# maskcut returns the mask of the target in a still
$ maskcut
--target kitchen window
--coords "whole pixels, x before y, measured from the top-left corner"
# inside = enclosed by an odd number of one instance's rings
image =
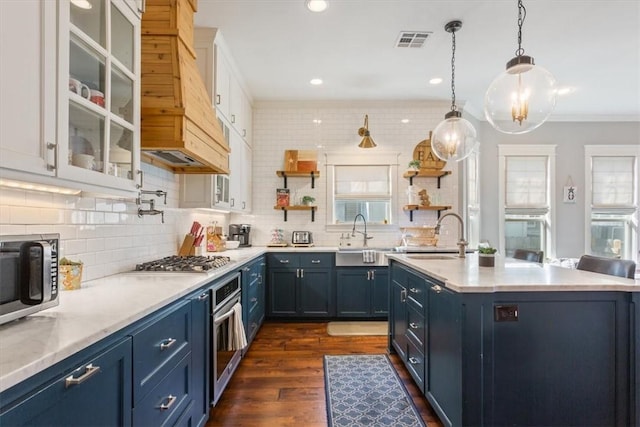
[[[395,222],[394,214],[397,204],[396,190],[397,186],[397,162],[391,163],[389,155],[371,154],[355,156],[327,154],[327,196],[331,210],[328,214],[327,227],[337,230],[348,229],[345,225],[352,226],[354,219],[358,214],[362,214],[371,228],[385,228]],[[390,158],[397,159],[397,154]]]
[[[500,250],[506,256],[512,256],[516,248],[537,251],[543,250],[547,258],[554,258],[555,250],[554,190],[555,174],[555,145],[499,145],[500,180],[499,202],[501,207],[499,224]]]
[[[637,260],[639,234],[638,227],[640,190],[639,185],[638,164],[640,157],[640,147],[629,145],[585,145],[585,183],[586,189],[585,212],[585,252],[599,256]]]

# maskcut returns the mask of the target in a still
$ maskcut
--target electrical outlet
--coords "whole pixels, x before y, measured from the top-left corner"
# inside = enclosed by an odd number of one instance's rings
[[[494,308],[494,322],[507,322],[518,321],[518,305],[495,305]]]

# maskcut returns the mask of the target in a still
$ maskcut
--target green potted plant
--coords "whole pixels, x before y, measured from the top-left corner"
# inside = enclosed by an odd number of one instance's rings
[[[497,249],[490,246],[482,246],[478,248],[478,258],[479,266],[486,267],[493,267],[495,264],[495,256]]]
[[[418,171],[420,168],[421,163],[420,160],[419,160],[413,159],[415,160],[411,160],[408,164],[409,169],[411,170]]]
[[[314,197],[305,195],[305,196],[302,197],[302,204],[306,206],[311,205],[316,200]]]

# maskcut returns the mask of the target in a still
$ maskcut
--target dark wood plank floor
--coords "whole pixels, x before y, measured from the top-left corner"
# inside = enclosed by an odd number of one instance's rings
[[[387,338],[380,336],[357,336],[339,337],[329,336],[326,331],[326,323],[291,323],[265,322],[247,354],[232,378],[218,404],[212,409],[207,427],[228,426],[268,426],[327,427],[323,365],[323,354],[381,354],[387,352]],[[391,359],[428,427],[438,427],[442,426],[424,397],[411,380],[408,373],[396,356],[392,354]]]

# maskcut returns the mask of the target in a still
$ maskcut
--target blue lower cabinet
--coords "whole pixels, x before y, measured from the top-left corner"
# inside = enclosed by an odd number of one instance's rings
[[[336,302],[337,316],[347,318],[386,318],[388,314],[389,294],[388,271],[387,267],[337,267],[336,272]]]
[[[242,294],[243,322],[248,344],[244,351],[246,352],[257,333],[265,318],[265,307],[266,257],[259,257],[248,264],[241,269],[242,285]]]
[[[640,427],[638,385],[640,326],[638,311],[640,304],[637,292],[537,292],[459,293],[453,291],[437,280],[392,261],[391,266],[390,350],[398,353],[419,387],[422,383],[420,364],[422,354],[424,359],[424,394],[444,426],[635,426]],[[424,329],[418,324],[424,313]],[[426,285],[426,293],[419,288],[421,284]]]
[[[320,318],[327,318],[335,316],[334,291],[335,287],[333,266],[335,262],[333,253],[273,253],[268,255],[268,267],[267,316],[274,318],[288,317],[293,318],[299,317]]]
[[[36,390],[25,390],[25,398],[6,407],[10,403],[2,399],[3,411],[0,415],[0,426],[58,426],[62,427],[79,426],[131,426],[132,419],[131,410],[132,405],[131,382],[131,338],[125,338],[102,352],[83,361],[71,359],[64,362],[69,365],[68,371],[58,378]]]
[[[192,377],[191,381],[192,389],[191,394],[193,402],[190,412],[192,414],[187,423],[185,422],[176,425],[189,425],[200,427],[205,425],[209,415],[210,389],[211,331],[210,317],[211,309],[211,299],[209,290],[204,290],[191,297],[192,325],[192,344],[191,349]]]
[[[155,387],[139,402],[135,403],[133,411],[133,422],[134,426],[155,426],[159,427],[170,426],[174,426],[176,422],[183,414],[187,408],[192,403],[190,394],[191,388],[191,358],[189,354],[180,361],[167,376],[162,379],[159,384]]]
[[[175,363],[191,351],[191,301],[183,301],[167,310],[151,317],[141,330],[133,334],[133,355],[134,403],[145,396],[173,367]]]

